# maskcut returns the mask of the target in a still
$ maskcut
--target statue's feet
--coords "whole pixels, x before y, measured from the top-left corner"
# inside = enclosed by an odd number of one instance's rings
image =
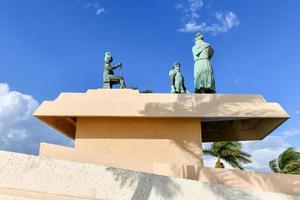
[[[125,81],[124,80],[120,80],[120,89],[126,89]]]
[[[111,89],[111,87],[110,83],[105,83],[107,82],[103,83],[103,88],[106,89]]]
[[[210,94],[212,94],[217,93],[215,91],[210,89],[201,88],[199,89],[195,89],[195,93]]]

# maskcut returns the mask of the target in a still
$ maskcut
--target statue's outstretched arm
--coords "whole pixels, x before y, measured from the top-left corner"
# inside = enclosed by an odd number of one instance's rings
[[[113,70],[117,68],[122,67],[122,63],[119,63],[117,64],[111,68]]]

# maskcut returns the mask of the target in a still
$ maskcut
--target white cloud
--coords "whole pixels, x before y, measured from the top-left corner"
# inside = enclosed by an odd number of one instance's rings
[[[180,10],[181,9],[185,7],[181,4],[179,3],[177,3],[174,8],[176,9],[174,10]]]
[[[95,14],[99,16],[105,13],[105,11],[106,13],[105,8],[101,7],[100,6],[98,2],[97,1],[83,0],[77,0],[77,2],[83,5],[83,7],[91,9],[95,11]]]
[[[72,144],[71,140],[68,139],[40,122],[32,116],[33,111],[37,108],[39,104],[32,96],[28,95],[15,91],[11,91],[8,85],[4,83],[0,83],[0,149],[25,153],[29,153],[38,154],[39,142],[48,142],[52,143],[68,145]]]
[[[203,0],[188,0],[189,4],[189,10],[192,18],[199,18],[198,11],[202,8],[204,4]]]
[[[215,13],[216,20],[217,22],[210,25],[208,25],[204,22],[198,24],[195,20],[192,20],[183,25],[185,26],[184,27],[179,29],[180,32],[195,32],[199,31],[204,32],[209,32],[213,34],[222,33],[226,32],[234,27],[238,26],[239,25],[239,21],[236,15],[232,12],[228,12],[226,13]]]
[[[12,91],[10,91],[9,86],[6,84],[0,83],[0,118],[2,122],[5,121],[11,121],[9,120],[17,121],[21,121],[26,119],[31,115],[30,111],[36,108],[38,104],[38,102],[28,95],[24,95],[18,92]]]
[[[288,138],[298,136],[300,136],[300,129],[291,128],[291,129],[284,131],[282,135],[284,136],[282,137]]]
[[[270,171],[269,166],[269,161],[276,158],[286,149],[291,146],[287,140],[300,135],[300,129],[293,129],[293,128],[283,132],[280,136],[269,136],[264,139],[260,141],[248,141],[242,142],[244,151],[251,154],[252,163],[244,166],[247,170],[262,171]],[[205,155],[204,160],[205,165],[210,167],[214,167],[215,163],[215,159],[212,158]],[[211,143],[209,143],[204,145],[204,148],[208,148]],[[226,168],[230,168],[229,167],[225,162]]]
[[[244,148],[244,150],[252,155],[252,163],[246,166],[246,169],[258,171],[270,171],[269,166],[269,161],[278,157],[283,151],[287,149],[290,145],[284,136],[269,136],[267,137],[261,141],[251,141],[243,142]]]
[[[211,24],[207,24],[204,20],[199,20],[200,16],[200,11],[204,6],[205,1],[203,0],[186,0],[186,4],[177,4],[175,7],[176,10],[179,10],[185,13],[185,16],[183,20],[184,21],[183,25],[184,26],[177,30],[180,32],[195,32],[199,31],[204,32],[208,32],[214,34],[220,33],[224,33],[228,31],[234,27],[236,27],[239,25],[239,21],[237,15],[231,11],[229,12],[219,12],[215,13],[215,18],[216,22]]]
[[[191,21],[187,22],[184,26],[184,27],[179,29],[180,32],[196,32],[201,30],[205,27],[205,23],[198,24],[194,21]]]
[[[86,2],[84,6],[84,7],[88,8],[92,6],[92,3],[88,2]]]
[[[98,8],[96,11],[96,15],[100,15],[104,13],[105,13],[105,9],[103,8]]]

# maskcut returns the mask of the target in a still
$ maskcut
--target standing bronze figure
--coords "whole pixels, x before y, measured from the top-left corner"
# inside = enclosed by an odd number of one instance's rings
[[[171,71],[170,69],[169,75],[171,86],[171,93],[187,93],[186,86],[185,88],[184,82],[184,78],[180,70],[180,64],[179,62],[175,62]]]
[[[204,42],[204,38],[203,34],[199,33],[197,33],[195,37],[195,44],[192,49],[194,60],[195,61],[194,68],[194,81],[195,93],[215,93],[216,90],[215,85],[215,80],[212,66],[210,61],[214,53],[213,49],[208,43]]]

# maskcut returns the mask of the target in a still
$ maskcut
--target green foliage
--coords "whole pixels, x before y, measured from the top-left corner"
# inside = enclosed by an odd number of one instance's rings
[[[298,152],[292,147],[291,147],[287,149],[282,153],[281,153],[277,159],[274,159],[269,162],[269,166],[273,172],[277,173],[292,174],[300,174],[300,152]]]
[[[129,89],[138,90],[138,87],[134,86],[130,86],[132,87],[129,87]]]
[[[141,93],[153,93],[153,91],[149,89],[145,90],[139,92]]]
[[[140,91],[140,93],[153,93],[153,90],[147,89],[145,90]],[[130,86],[132,87],[129,87],[129,89],[138,90],[138,87],[134,86]]]
[[[239,142],[231,141],[227,141],[225,142],[215,142],[211,145],[210,149],[207,149],[203,150],[204,155],[212,156],[217,158],[218,159],[216,165],[217,168],[219,165],[223,165],[220,162],[221,159],[228,163],[230,165],[234,168],[237,168],[242,170],[244,169],[243,165],[246,164],[253,162],[250,160],[251,156],[251,155],[243,151],[242,152],[243,145]]]

